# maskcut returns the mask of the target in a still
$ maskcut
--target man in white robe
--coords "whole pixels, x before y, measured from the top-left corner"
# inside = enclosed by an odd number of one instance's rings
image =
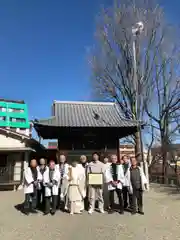
[[[82,207],[82,201],[85,196],[84,191],[84,187],[81,183],[82,179],[82,171],[80,167],[78,166],[77,162],[73,162],[71,167],[69,167],[69,171],[68,178],[69,183],[67,197],[68,204],[69,208],[69,211],[71,215],[75,213],[77,214],[81,213]]]
[[[87,178],[87,169],[88,165],[87,158],[85,155],[81,155],[80,160],[80,164],[77,165],[81,168],[80,169],[82,175],[80,184],[83,190],[84,200],[83,198],[82,206],[82,210],[81,208],[82,212],[84,210],[88,210],[89,205],[88,198],[88,193]]]
[[[122,192],[123,192],[124,208],[125,209],[127,209],[131,207],[132,203],[132,194],[129,193],[129,186],[128,173],[131,166],[130,160],[127,155],[124,155],[121,160],[124,172],[125,178],[125,182],[123,186]]]
[[[36,212],[37,202],[37,192],[39,185],[39,184],[42,180],[42,176],[39,171],[37,167],[37,161],[34,159],[33,158],[30,162],[30,167],[27,167],[24,171],[24,191],[25,195],[24,210],[24,214],[29,215],[29,213],[38,213]]]
[[[119,213],[122,214],[124,213],[123,201],[122,192],[122,188],[125,181],[123,168],[122,165],[117,163],[118,161],[117,157],[116,155],[112,155],[111,158],[111,162],[112,162],[109,168],[106,170],[105,175],[106,183],[108,184],[109,198],[110,208],[109,213],[113,213],[114,211],[114,196],[115,192],[116,192],[119,202]]]
[[[60,173],[56,167],[55,168],[55,163],[52,159],[49,164],[49,167],[47,167],[45,172],[44,173],[43,183],[45,187],[45,210],[44,215],[51,213],[51,215],[53,215],[55,214],[58,200],[59,188],[60,177]],[[52,200],[52,209],[51,206],[51,198]]]

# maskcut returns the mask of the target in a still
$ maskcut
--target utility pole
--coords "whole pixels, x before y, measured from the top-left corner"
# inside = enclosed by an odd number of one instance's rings
[[[134,70],[133,81],[134,90],[135,104],[136,117],[138,122],[138,126],[137,126],[139,134],[140,141],[141,155],[142,160],[143,164],[144,171],[148,181],[148,190],[149,188],[149,178],[148,165],[147,161],[145,161],[144,157],[143,142],[142,137],[142,133],[139,116],[140,103],[139,94],[139,84],[137,72],[137,52],[136,45],[137,37],[142,33],[144,29],[144,25],[143,22],[139,22],[134,26],[132,27],[133,41],[133,66]]]

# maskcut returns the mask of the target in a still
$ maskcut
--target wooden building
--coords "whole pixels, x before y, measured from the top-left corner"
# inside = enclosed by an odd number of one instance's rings
[[[45,151],[45,147],[41,145],[34,139],[29,136],[18,133],[17,132],[10,129],[2,128],[0,128],[0,189],[10,189],[14,188],[20,184],[22,180],[24,168],[28,165],[30,158],[35,157],[37,157],[37,153],[42,153]]]
[[[116,103],[106,102],[70,102],[54,101],[52,108],[52,116],[46,119],[42,119],[34,121],[34,127],[40,137],[44,139],[57,139],[58,143],[58,147],[59,151],[68,155],[68,160],[73,158],[77,159],[80,155],[84,154],[90,157],[94,151],[100,152],[102,156],[106,155],[110,153],[117,153],[119,157],[119,139],[135,133],[137,129],[138,122],[130,120],[123,118],[120,109]]]

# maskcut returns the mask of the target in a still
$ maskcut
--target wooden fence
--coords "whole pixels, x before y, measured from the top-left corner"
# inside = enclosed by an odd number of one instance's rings
[[[162,184],[163,182],[162,165],[162,163],[157,163],[149,167],[149,178],[150,182],[154,183],[158,183]],[[180,187],[180,174],[179,170],[177,170],[175,166],[173,166],[169,165],[167,170],[167,174],[168,184],[171,185],[179,185]]]

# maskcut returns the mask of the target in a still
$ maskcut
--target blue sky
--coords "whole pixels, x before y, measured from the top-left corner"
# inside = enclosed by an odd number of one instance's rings
[[[28,105],[29,109],[29,119],[48,117],[50,114],[50,108],[53,100],[89,100],[91,93],[89,82],[89,71],[87,61],[87,48],[93,44],[93,36],[95,29],[95,18],[99,11],[101,4],[105,4],[114,1],[106,0],[73,0],[69,1],[61,0],[0,0],[0,65],[1,97],[13,99],[24,99]],[[171,19],[177,23],[179,22],[180,0],[164,0],[165,9]]]

